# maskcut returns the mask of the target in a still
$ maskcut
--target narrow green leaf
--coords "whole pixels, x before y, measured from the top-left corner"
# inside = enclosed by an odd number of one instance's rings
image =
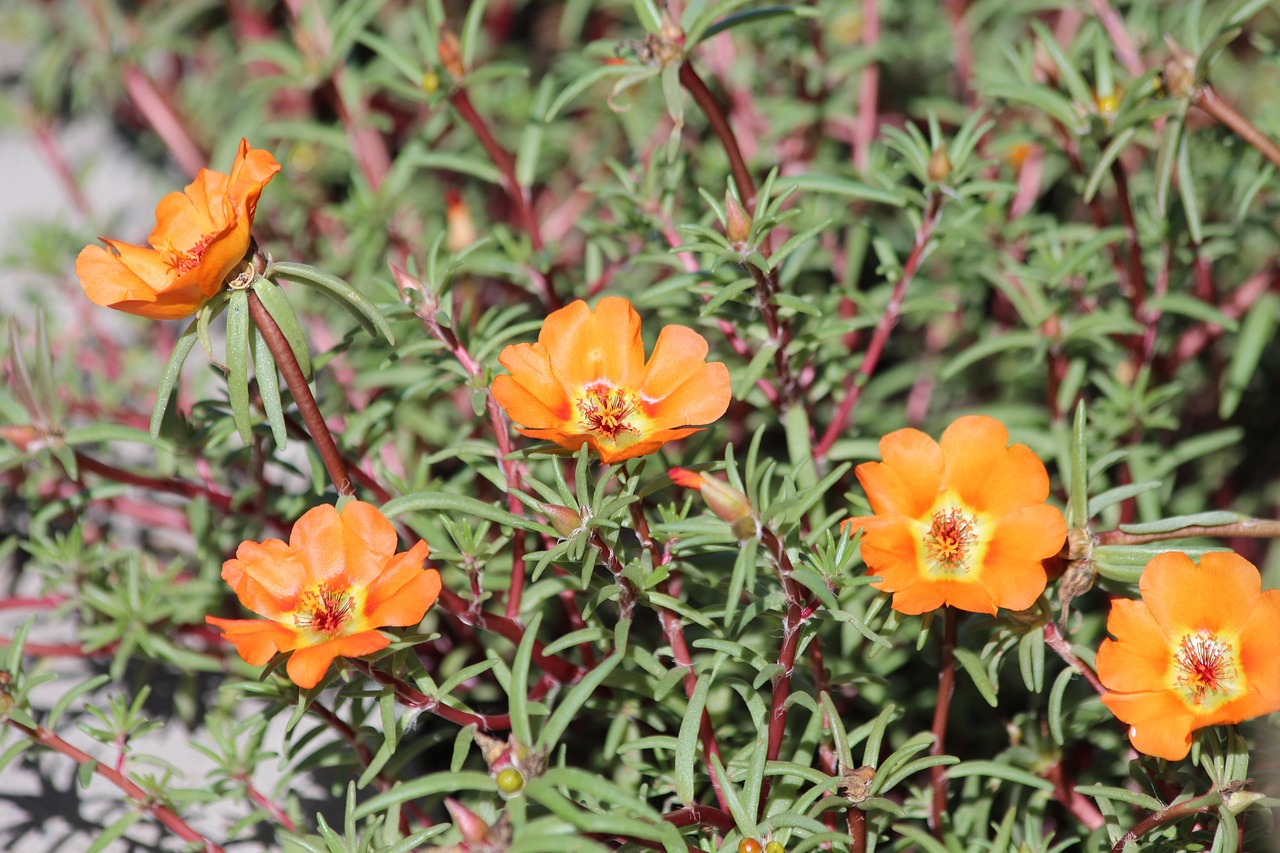
[[[1060,746],[1066,742],[1063,727],[1063,702],[1066,690],[1075,674],[1074,670],[1068,667],[1062,670],[1055,679],[1050,691],[1047,709],[1047,716],[1049,731],[1054,742]]]
[[[252,288],[283,334],[305,378],[311,380],[313,373],[307,339],[298,319],[282,289],[275,283],[263,277],[256,277],[252,284]]]
[[[1158,812],[1165,808],[1165,804],[1153,796],[1123,788],[1097,785],[1076,786],[1074,790],[1079,794],[1096,799],[1105,799],[1119,801],[1152,812]]]
[[[274,274],[320,290],[337,300],[371,334],[381,334],[388,343],[394,345],[395,339],[387,320],[373,302],[347,282],[312,266],[294,263],[282,262],[270,265],[266,275]]]
[[[818,174],[808,174],[780,177],[778,184],[779,188],[799,190],[821,194],[841,196],[899,207],[905,206],[906,199],[892,192],[850,179]]]
[[[1088,180],[1083,195],[1083,200],[1087,203],[1091,201],[1097,192],[1101,183],[1108,173],[1113,162],[1121,155],[1137,133],[1137,127],[1130,127],[1115,136],[1103,151]]]
[[[253,352],[260,399],[268,419],[276,446],[280,451],[286,448],[288,438],[275,361],[269,348],[260,331],[255,326],[253,332]]]
[[[730,813],[734,820],[740,832],[745,836],[755,836],[758,830],[754,815],[756,803],[744,804],[740,793],[722,764],[720,757],[713,753],[710,757],[711,769],[719,785]]]
[[[1223,420],[1234,414],[1251,379],[1266,347],[1274,338],[1277,322],[1277,315],[1280,310],[1280,296],[1269,292],[1259,298],[1246,315],[1232,352],[1230,361],[1224,376],[1222,393],[1218,413]]]
[[[983,662],[979,656],[971,650],[963,648],[956,648],[953,653],[958,661],[969,676],[983,698],[992,707],[996,707],[998,702],[995,688],[987,674]]]
[[[178,382],[182,367],[197,341],[197,321],[193,320],[175,343],[169,359],[161,376],[150,421],[150,434],[153,438],[159,438],[161,428],[166,411]]]
[[[947,778],[954,779],[975,776],[1000,779],[1029,787],[1040,791],[1051,792],[1055,789],[1053,783],[1029,772],[995,761],[976,760],[959,763],[947,770]]]
[[[1120,528],[1124,533],[1139,534],[1167,533],[1187,527],[1198,526],[1213,527],[1234,524],[1249,520],[1247,516],[1227,511],[1211,511],[1202,513],[1171,517],[1153,522],[1129,524],[1121,524]]]
[[[710,686],[713,680],[713,674],[704,674],[698,681],[688,703],[679,731],[673,768],[674,782],[677,796],[684,805],[696,804],[695,785],[695,768],[699,752],[699,735],[702,715]]]
[[[1201,218],[1200,201],[1195,178],[1190,166],[1189,137],[1184,134],[1180,141],[1176,166],[1178,181],[1178,187],[1183,203],[1184,213],[1192,241],[1198,245],[1204,242],[1203,226]]]
[[[537,532],[553,536],[557,535],[552,528],[518,516],[491,503],[467,496],[441,492],[417,492],[395,498],[383,505],[381,511],[389,518],[410,512],[447,513],[462,513],[489,520],[512,528]]]
[[[252,442],[252,414],[249,400],[248,377],[250,319],[246,291],[232,291],[228,311],[226,337],[227,378],[229,401],[236,428],[245,446]]]
[[[562,736],[581,708],[622,659],[622,654],[615,653],[598,664],[568,691],[547,720],[540,731],[537,742],[539,747],[548,750],[558,744]]]
[[[1088,503],[1088,474],[1087,461],[1086,404],[1082,399],[1077,405],[1073,420],[1070,457],[1071,465],[1066,520],[1069,529],[1083,529],[1089,520]]]
[[[1092,518],[1105,509],[1121,502],[1161,487],[1161,482],[1154,480],[1115,487],[1091,498],[1088,503],[1088,516]]]
[[[527,745],[533,742],[528,712],[527,701],[529,686],[529,675],[533,650],[541,620],[542,612],[538,611],[533,616],[526,628],[511,665],[511,679],[508,689],[508,697],[512,728],[512,732],[520,743]]]

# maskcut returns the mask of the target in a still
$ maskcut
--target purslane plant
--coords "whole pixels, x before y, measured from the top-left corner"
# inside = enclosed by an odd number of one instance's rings
[[[172,27],[214,28],[267,41],[234,67],[252,86],[203,86],[211,66],[192,65],[181,89],[126,51],[106,73],[196,182],[162,200],[147,247],[115,240],[82,249],[76,273],[91,300],[151,319],[191,318],[185,330],[130,326],[150,347],[118,347],[86,320],[110,365],[73,384],[75,342],[10,334],[0,470],[22,515],[0,557],[19,547],[42,590],[1,602],[0,611],[43,614],[15,630],[0,687],[6,765],[37,743],[115,786],[127,807],[102,837],[138,832],[144,814],[193,849],[255,843],[311,850],[727,850],[1256,849],[1273,819],[1266,716],[1280,708],[1269,553],[1272,476],[1256,427],[1277,308],[1270,139],[1222,94],[1244,92],[1239,28],[1264,41],[1274,24],[1256,4],[1038,11],[947,4],[901,10],[876,1],[788,8],[722,3],[568,3],[549,26],[537,5],[289,4],[278,22],[239,6],[201,20],[135,13],[135,49],[174,50]],[[140,665],[183,679],[187,707],[215,706],[190,737],[215,766],[208,786],[144,750],[146,693],[124,698]],[[228,175],[204,168],[202,124],[184,124],[173,98],[209,98],[186,113],[268,142],[277,157],[242,140]],[[107,674],[69,686],[51,708],[39,694],[43,664],[65,656],[112,659]],[[301,791],[321,768],[343,821],[315,812]],[[545,48],[533,85],[494,57]],[[48,616],[73,624],[78,642],[56,645],[40,638]],[[199,342],[214,379],[181,369]],[[910,63],[921,79],[885,81]]]

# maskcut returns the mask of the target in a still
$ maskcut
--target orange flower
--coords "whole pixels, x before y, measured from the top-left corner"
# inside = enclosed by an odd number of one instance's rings
[[[206,617],[206,621],[222,629],[223,637],[234,644],[242,658],[252,665],[263,665],[278,652],[293,652],[287,663],[287,674],[300,688],[314,688],[336,657],[361,657],[386,647],[391,641],[378,627],[417,625],[439,594],[441,583],[437,571],[421,568],[429,549],[422,540],[406,552],[396,554],[397,534],[389,521],[372,505],[352,500],[339,512],[329,504],[310,509],[293,526],[288,544],[276,539],[242,542],[235,558],[224,563],[221,577],[231,586],[244,606],[267,620],[237,620]]]
[[[174,192],[164,197],[156,208],[156,225],[148,239],[151,249],[100,237],[110,250],[94,245],[84,247],[76,260],[76,272],[87,295],[94,303],[152,319],[175,319],[192,315],[222,288],[225,281],[247,255],[250,244],[250,230],[261,190],[281,167],[267,151],[252,149],[243,138],[229,176],[203,168],[183,193]]]
[[[1174,761],[1187,756],[1193,731],[1216,724],[1231,724],[1280,710],[1280,590],[1262,591],[1259,571],[1235,553],[1207,553],[1198,566],[1184,553],[1171,551],[1157,555],[1147,564],[1139,581],[1141,600],[1113,600],[1106,629],[1115,639],[1104,639],[1096,657],[1097,674],[1108,691],[1101,700],[1121,721],[1130,724],[1129,737],[1136,751]]]
[[[528,437],[549,440],[573,451],[587,443],[606,464],[655,452],[666,442],[686,437],[723,415],[731,399],[729,375],[724,363],[705,363],[709,345],[701,335],[686,327],[670,324],[661,330],[651,357],[645,361],[640,318],[628,299],[606,296],[593,311],[581,299],[550,314],[545,321],[536,344],[519,344],[504,348],[498,359],[512,374],[497,376],[492,387],[493,396],[513,420],[526,426],[518,430]]]
[[[995,613],[999,607],[1020,611],[1033,605],[1048,582],[1041,561],[1058,553],[1066,538],[1066,523],[1060,511],[1044,503],[1049,491],[1048,475],[1042,462],[1023,444],[1008,445],[1008,432],[1001,422],[986,416],[965,416],[951,423],[938,443],[915,429],[902,429],[884,436],[879,443],[883,461],[859,464],[855,472],[876,515],[848,519],[853,530],[862,529],[861,553],[869,571],[882,578],[875,588],[894,593],[892,607],[904,614],[919,614],[946,605],[973,612]]]

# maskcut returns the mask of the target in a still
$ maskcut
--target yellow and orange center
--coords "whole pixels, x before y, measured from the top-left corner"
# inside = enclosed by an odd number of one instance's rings
[[[612,386],[606,383],[596,383],[585,388],[583,394],[576,401],[580,424],[586,431],[611,438],[623,432],[640,432],[634,422],[639,398],[633,393]]]
[[[198,267],[208,247],[213,240],[213,234],[203,236],[195,245],[185,249],[179,249],[170,245],[161,249],[166,264],[175,275],[181,275]]]
[[[342,590],[335,590],[325,585],[313,584],[302,595],[299,602],[299,608],[294,615],[294,622],[298,628],[333,637],[342,634],[354,610],[354,598],[349,592]]]
[[[929,528],[923,537],[924,555],[929,565],[930,573],[936,576],[955,577],[964,575],[970,569],[978,539],[975,519],[955,507],[946,507],[934,513]]]
[[[1203,629],[1183,637],[1176,650],[1174,657],[1174,673],[1177,691],[1188,703],[1214,707],[1234,697],[1240,689],[1234,651],[1231,644]]]

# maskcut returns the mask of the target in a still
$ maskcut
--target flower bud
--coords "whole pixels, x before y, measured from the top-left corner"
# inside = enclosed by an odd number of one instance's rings
[[[437,45],[437,51],[441,64],[445,69],[456,81],[464,77],[466,71],[463,61],[460,42],[456,34],[446,26],[442,26]]]
[[[930,181],[937,183],[944,181],[949,175],[952,169],[952,165],[945,145],[941,145],[932,152],[927,165],[927,174]]]
[[[1166,35],[1166,42],[1172,54],[1162,67],[1161,80],[1166,91],[1172,98],[1185,98],[1191,96],[1195,89],[1195,77],[1196,57],[1182,48]]]
[[[563,540],[571,538],[583,527],[583,519],[580,513],[567,507],[553,504],[542,503],[541,508],[549,523]]]
[[[446,797],[444,802],[454,826],[460,833],[465,844],[484,844],[489,838],[490,827],[487,823],[456,800]]]
[[[751,506],[746,496],[723,481],[701,473],[679,468],[671,468],[668,474],[676,485],[700,491],[709,509],[720,519],[730,524],[735,535],[742,540],[754,534],[756,530],[756,523]]]
[[[727,191],[725,201],[725,222],[726,235],[735,248],[745,247],[750,235],[752,222],[751,217],[732,192]]]
[[[447,224],[446,237],[446,247],[452,252],[458,252],[474,243],[478,237],[468,206],[462,198],[461,194],[455,189],[449,188],[445,193],[446,215]]]

